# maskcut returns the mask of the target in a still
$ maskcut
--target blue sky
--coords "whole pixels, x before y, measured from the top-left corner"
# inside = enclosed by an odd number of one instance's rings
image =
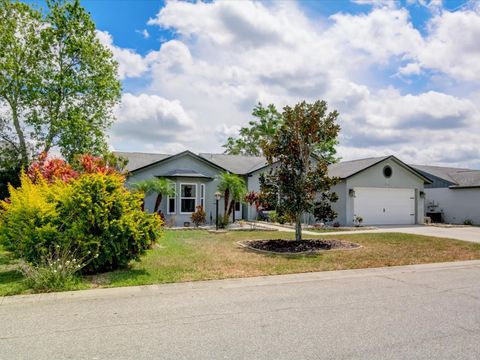
[[[480,84],[480,1],[452,0],[394,0],[252,1],[169,2],[149,0],[82,0],[82,4],[91,14],[97,26],[99,39],[111,49],[118,62],[124,90],[121,105],[116,109],[117,121],[110,133],[111,147],[119,150],[173,153],[184,150],[221,152],[226,137],[233,135],[251,119],[250,111],[257,102],[273,103],[280,107],[303,100],[325,99],[340,112],[341,134],[339,152],[344,159],[393,154],[409,162],[480,167]]]

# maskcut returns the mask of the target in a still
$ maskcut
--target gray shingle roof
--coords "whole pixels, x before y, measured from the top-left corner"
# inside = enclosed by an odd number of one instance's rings
[[[125,170],[131,171],[163,159],[170,157],[170,155],[164,154],[151,153],[131,152],[121,152],[115,151],[113,155],[118,156],[128,159],[128,163]]]
[[[261,169],[267,165],[266,159],[262,157],[235,155],[204,153],[199,153],[200,157],[228,171],[236,174],[245,175]],[[329,166],[329,175],[341,178],[342,179],[347,178],[390,157],[391,156],[383,156],[340,162]],[[129,161],[127,166],[127,170],[132,171],[164,159],[168,158],[173,155],[161,154],[133,152],[113,152],[118,156],[126,157]],[[456,181],[448,174],[448,181],[457,184],[457,179],[463,184],[475,184],[480,181],[480,171],[471,173],[456,174]],[[193,170],[180,169],[175,171],[175,175],[171,172],[167,174],[158,174],[158,176],[190,176],[201,177],[206,176]],[[441,169],[459,170],[470,170],[468,169],[461,169],[434,167],[440,169],[434,175],[442,178],[447,173]],[[429,173],[426,166],[413,166],[420,170]]]
[[[450,174],[454,173],[460,170],[467,170],[469,169],[464,169],[448,167],[433,166],[421,165],[410,165],[414,168],[442,179],[448,182],[455,183],[455,181],[451,175]]]
[[[263,157],[246,156],[238,155],[216,154],[208,153],[201,153],[198,155],[205,159],[210,161],[223,168],[235,174],[247,174],[260,168],[264,167],[267,163],[266,159]]]
[[[452,175],[458,185],[456,186],[451,186],[454,187],[480,187],[480,170],[466,170],[464,171],[459,171]]]
[[[450,187],[454,188],[457,187],[480,187],[480,170],[475,170],[463,168],[457,168],[436,166],[422,165],[412,165],[414,168],[442,179],[454,184]]]
[[[209,176],[205,175],[194,170],[177,169],[168,172],[164,174],[159,174],[156,176],[163,177],[186,177],[205,178],[210,178]]]
[[[390,157],[388,156],[381,157],[377,157],[361,159],[349,161],[345,161],[333,164],[329,166],[329,176],[341,178],[342,179],[347,178]]]

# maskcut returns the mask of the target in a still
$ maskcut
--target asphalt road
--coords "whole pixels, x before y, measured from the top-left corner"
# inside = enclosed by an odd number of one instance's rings
[[[142,287],[94,290],[70,293],[0,298],[0,359],[480,359],[480,260],[462,263],[317,273]]]

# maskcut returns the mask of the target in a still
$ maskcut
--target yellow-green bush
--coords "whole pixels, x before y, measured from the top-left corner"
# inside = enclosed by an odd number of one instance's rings
[[[57,245],[78,252],[80,256],[85,256],[88,252],[98,254],[84,269],[85,272],[96,272],[109,270],[127,265],[130,260],[136,259],[161,236],[161,221],[157,216],[145,213],[140,209],[141,200],[140,195],[134,194],[124,187],[122,177],[118,175],[94,174],[85,174],[68,182],[56,181],[49,184],[41,179],[34,184],[26,175],[22,176],[21,185],[18,189],[10,188],[10,199],[0,203],[0,242],[12,253],[30,263],[39,264]]]

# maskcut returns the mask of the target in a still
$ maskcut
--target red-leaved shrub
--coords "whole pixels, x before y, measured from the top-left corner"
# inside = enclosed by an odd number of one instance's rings
[[[80,155],[73,161],[73,166],[62,159],[54,157],[49,158],[47,153],[42,153],[37,160],[32,163],[28,169],[27,174],[32,181],[38,182],[40,176],[41,177],[50,183],[59,180],[66,182],[79,177],[82,174],[103,174],[107,175],[118,174],[118,172],[113,166],[109,166],[103,158],[87,154]]]

